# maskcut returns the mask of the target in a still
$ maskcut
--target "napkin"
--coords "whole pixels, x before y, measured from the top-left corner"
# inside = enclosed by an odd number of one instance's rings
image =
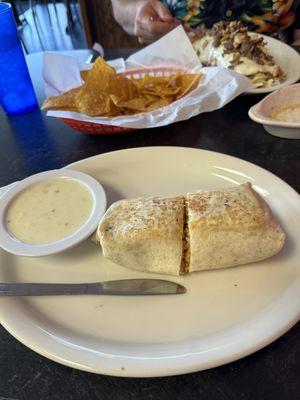
[[[43,55],[43,78],[45,86],[45,93],[46,97],[54,96],[79,86],[83,84],[80,74],[80,70],[87,70],[91,69],[92,65],[81,62],[76,57],[56,54],[58,53],[45,52]],[[123,58],[119,58],[108,62],[111,66],[115,68],[117,72],[123,72],[126,68],[125,62]]]
[[[183,28],[179,26],[154,43],[146,47],[129,57],[126,61],[120,60],[112,62],[121,72],[123,68],[132,69],[159,66],[176,66],[187,68],[192,72],[202,72],[203,76],[198,87],[186,96],[162,108],[150,112],[112,118],[102,117],[92,117],[79,113],[67,111],[51,110],[47,112],[48,116],[72,119],[95,123],[139,129],[157,127],[188,119],[201,113],[217,110],[242,93],[252,88],[251,82],[245,77],[231,70],[217,67],[209,67],[203,68]],[[75,58],[53,53],[45,53],[43,73],[45,85],[46,96],[56,95],[81,85],[80,71],[82,64]]]
[[[160,39],[127,58],[126,63],[127,68],[135,68],[157,66],[173,66],[175,65],[184,67],[189,69],[193,72],[198,72],[201,68],[201,64],[187,35],[181,25],[180,25]]]

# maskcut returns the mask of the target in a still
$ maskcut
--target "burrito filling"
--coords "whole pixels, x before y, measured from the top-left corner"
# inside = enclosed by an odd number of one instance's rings
[[[186,202],[185,200],[184,211],[184,225],[183,230],[182,251],[182,261],[181,265],[180,274],[185,274],[189,272],[190,258],[190,240],[188,222],[188,211]]]

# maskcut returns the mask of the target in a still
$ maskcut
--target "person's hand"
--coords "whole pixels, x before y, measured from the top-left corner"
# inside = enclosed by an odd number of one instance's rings
[[[158,39],[173,29],[181,23],[178,20],[172,17],[167,7],[158,0],[150,0],[142,2],[141,1],[141,5],[136,15],[135,22],[135,34],[138,38],[139,43],[148,44]]]
[[[292,46],[298,46],[296,47],[300,46],[300,29],[295,29],[294,32],[294,34]]]

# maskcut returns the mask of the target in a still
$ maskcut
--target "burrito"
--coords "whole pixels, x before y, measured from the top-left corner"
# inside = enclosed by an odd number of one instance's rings
[[[269,206],[253,189],[250,182],[236,187],[209,191],[199,191],[182,196],[172,197],[152,197],[118,201],[109,208],[100,223],[98,229],[97,234],[102,247],[103,255],[115,263],[125,267],[142,271],[178,275],[196,271],[229,267],[248,263],[264,259],[274,255],[280,251],[284,244],[285,234],[275,219]]]
[[[189,243],[190,250],[188,268],[189,272],[234,266],[253,262],[267,258],[279,252],[284,245],[285,235],[280,226],[276,221],[267,203],[252,188],[250,182],[242,185],[227,189],[208,191],[201,191],[187,194],[187,211]]]
[[[115,203],[108,209],[99,225],[97,233],[102,247],[103,255],[115,263],[128,268],[143,271],[179,275],[181,271],[183,244],[183,233],[185,200],[183,196],[165,198],[163,197],[155,197],[141,198],[130,200],[122,200]]]

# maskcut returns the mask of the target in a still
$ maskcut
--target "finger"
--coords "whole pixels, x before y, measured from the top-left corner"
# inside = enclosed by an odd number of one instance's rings
[[[165,22],[157,21],[153,20],[155,21],[151,21],[147,28],[145,27],[146,28],[149,32],[162,35],[167,33],[174,29],[177,25],[176,23],[172,22]]]
[[[152,42],[158,39],[162,36],[161,34],[153,33],[149,32],[149,31],[144,29],[141,27],[140,26],[137,30],[137,35],[140,40],[144,39],[143,40],[148,42]]]
[[[138,25],[149,32],[154,34],[158,34],[162,35],[167,33],[173,29],[177,26],[177,24],[173,22],[170,23],[157,20],[150,20],[150,18],[145,16],[142,16],[142,17],[138,23]]]
[[[151,43],[159,39],[163,36],[164,36],[164,33],[154,33],[150,32],[147,30],[140,27],[138,30],[137,36],[142,40],[143,39],[144,39],[144,43]]]
[[[152,5],[152,2],[158,1],[156,0],[145,1],[142,5],[139,6],[135,18],[134,28],[134,32],[135,36],[139,36],[139,27],[143,27],[143,26],[148,24],[149,22],[150,21],[159,20],[159,17]]]
[[[147,45],[152,43],[154,41],[148,40],[142,37],[138,37],[138,42],[141,44],[145,44]]]
[[[152,42],[157,40],[161,38],[167,32],[162,33],[154,32],[149,32],[148,30],[144,29],[141,27],[139,27],[137,31],[137,36],[144,39]]]
[[[153,8],[157,14],[160,20],[163,21],[168,22],[172,22],[173,20],[173,18],[169,10],[161,1],[156,1],[156,0],[151,3],[151,4]]]

